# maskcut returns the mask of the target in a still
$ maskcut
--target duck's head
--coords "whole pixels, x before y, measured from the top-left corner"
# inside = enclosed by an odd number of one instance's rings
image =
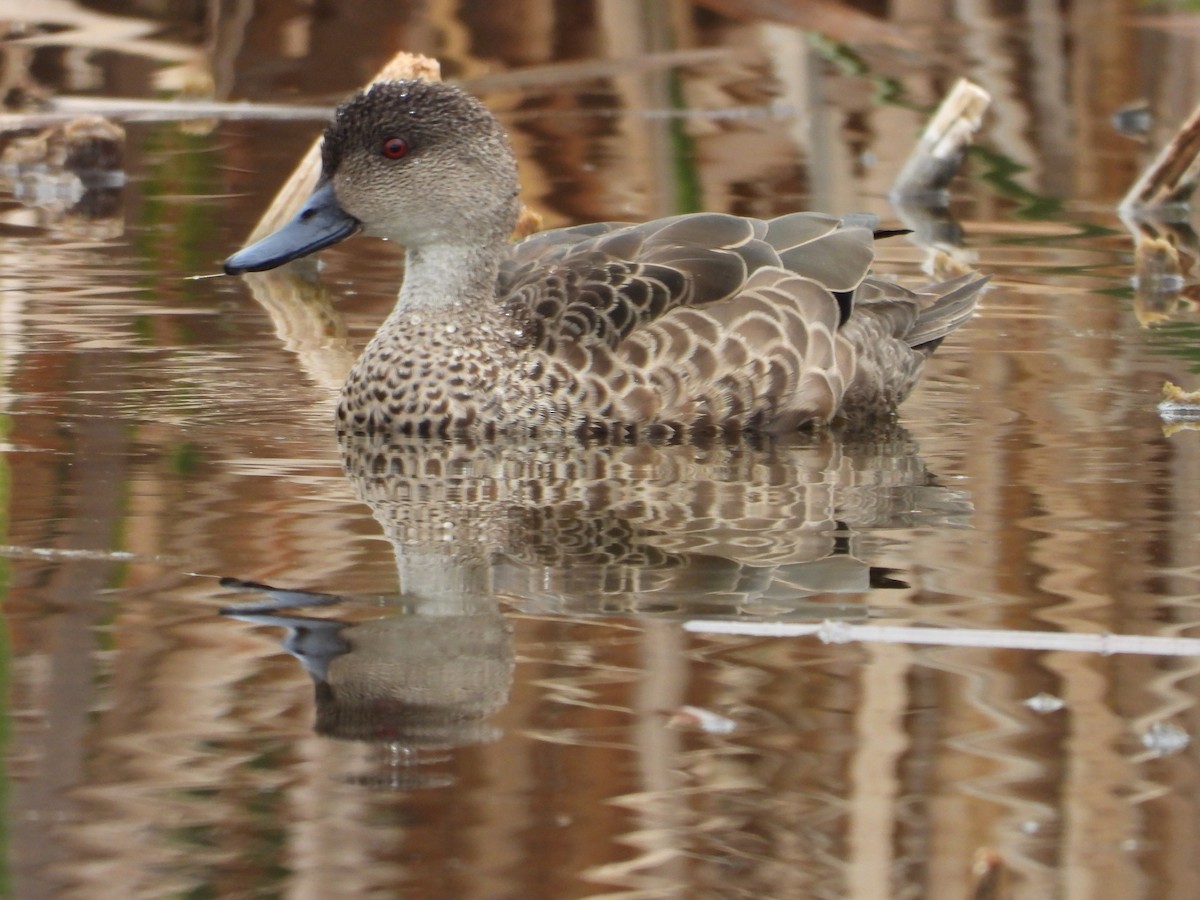
[[[360,230],[415,248],[436,244],[480,245],[504,239],[512,231],[518,213],[516,164],[506,134],[484,104],[452,85],[423,81],[378,82],[342,104],[323,135],[321,179],[297,216],[276,232],[230,257],[223,264],[227,275],[269,269],[341,241]]]

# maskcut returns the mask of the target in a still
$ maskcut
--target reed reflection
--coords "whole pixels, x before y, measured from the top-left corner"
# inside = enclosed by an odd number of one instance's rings
[[[0,193],[9,193],[24,206],[38,211],[42,224],[56,233],[80,239],[106,240],[120,236],[124,229],[122,195],[125,179],[123,164],[125,137],[123,128],[99,116],[87,115],[70,120],[62,125],[8,140],[0,157]]]

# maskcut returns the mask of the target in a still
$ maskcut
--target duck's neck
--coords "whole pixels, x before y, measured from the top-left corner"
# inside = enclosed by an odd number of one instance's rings
[[[433,312],[455,305],[482,306],[494,298],[499,264],[506,251],[503,242],[499,241],[481,245],[476,243],[468,245],[443,242],[407,248],[405,274],[396,309],[400,313],[424,311]]]

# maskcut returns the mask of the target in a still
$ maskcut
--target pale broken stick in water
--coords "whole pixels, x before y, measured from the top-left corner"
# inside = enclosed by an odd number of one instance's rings
[[[1051,651],[1089,652],[1104,655],[1120,653],[1173,656],[1200,656],[1200,639],[1174,637],[1086,633],[864,625],[828,620],[819,623],[751,622],[724,620],[691,620],[684,623],[684,630],[697,633],[776,637],[815,636],[824,643],[864,642]]]
[[[963,247],[962,228],[949,212],[946,188],[960,169],[965,152],[982,123],[984,115],[991,102],[990,95],[983,88],[961,78],[939,106],[893,184],[889,197],[900,219],[913,233],[912,240],[930,253],[924,269],[937,279],[950,279],[974,270],[974,259]]]
[[[964,154],[982,123],[983,117],[991,101],[990,93],[966,79],[959,79],[933,115],[916,146],[893,183],[890,193],[892,200],[931,196],[945,189],[960,168]]]
[[[1194,192],[1200,173],[1200,105],[1198,105],[1169,142],[1133,185],[1117,207],[1123,216],[1132,216],[1174,204],[1185,204]]]

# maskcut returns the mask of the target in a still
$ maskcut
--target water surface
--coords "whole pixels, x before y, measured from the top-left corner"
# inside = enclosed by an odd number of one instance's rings
[[[399,47],[435,54],[504,116],[521,159],[526,202],[553,225],[714,209],[765,216],[800,208],[897,216],[885,194],[932,106],[961,74],[993,93],[990,120],[950,197],[966,259],[994,278],[979,315],[941,348],[896,427],[868,434],[823,434],[786,441],[650,446],[337,442],[330,407],[342,373],[388,308],[401,274],[396,249],[363,238],[326,253],[317,280],[203,279],[241,241],[321,123],[258,117],[126,121],[125,183],[85,197],[11,170],[0,206],[0,409],[4,432],[4,888],[12,896],[969,897],[981,851],[1001,859],[1011,897],[1195,897],[1197,658],[852,643],[688,633],[685,620],[819,622],[1194,638],[1200,613],[1197,432],[1166,429],[1155,408],[1164,379],[1195,388],[1197,315],[1182,298],[1135,297],[1132,239],[1113,209],[1138,172],[1195,103],[1198,53],[1191,19],[1116,0],[1026,6],[946,20],[899,3],[882,34],[855,19],[824,19],[832,40],[707,6],[528,2],[337,6],[321,11],[270,1],[190,18],[132,19],[127,5],[7,9],[6,85],[86,98],[197,95],[325,107],[364,81]],[[881,271],[918,280],[926,250],[900,239],[881,247]],[[1110,114],[1143,98],[1153,127],[1139,139],[1114,132]],[[666,66],[655,53],[712,51]]]

